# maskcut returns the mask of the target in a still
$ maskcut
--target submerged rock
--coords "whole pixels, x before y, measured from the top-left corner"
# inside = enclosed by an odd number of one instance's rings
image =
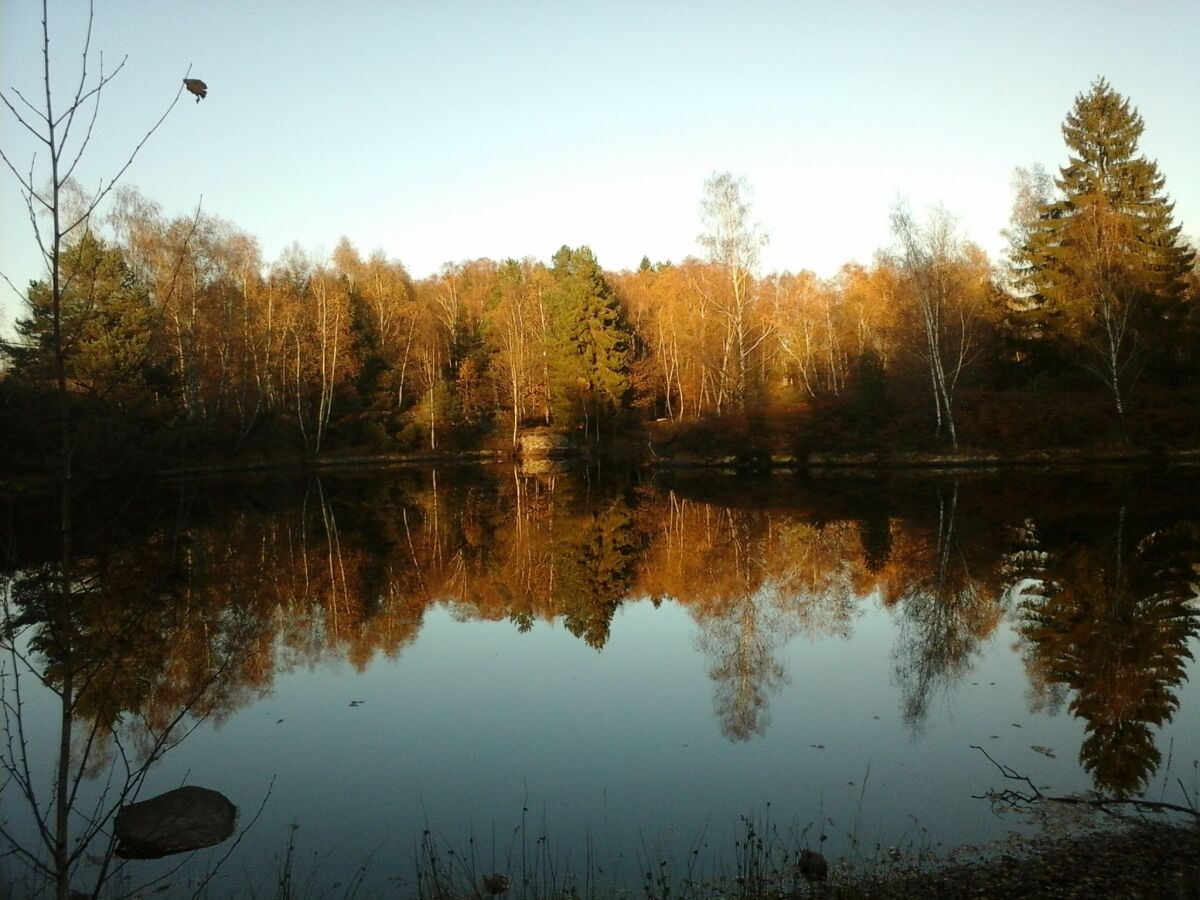
[[[216,791],[195,786],[184,786],[144,801],[123,806],[115,818],[115,833],[118,840],[117,855],[127,859],[152,859],[211,846],[226,840],[233,832],[237,817],[237,808],[222,794]]]
[[[825,880],[828,874],[828,865],[821,853],[806,849],[800,852],[797,863],[797,868],[800,874],[809,882]]]
[[[482,885],[484,892],[493,896],[497,896],[506,893],[509,889],[510,885],[510,881],[508,877],[499,873],[493,873],[482,878]]]

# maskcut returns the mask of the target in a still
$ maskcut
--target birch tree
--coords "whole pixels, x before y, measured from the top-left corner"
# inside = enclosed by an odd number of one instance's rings
[[[898,243],[897,262],[902,274],[903,286],[920,334],[917,354],[925,361],[935,405],[937,435],[946,439],[957,449],[959,440],[955,417],[955,395],[962,375],[977,355],[980,319],[979,292],[986,289],[987,275],[971,265],[971,249],[958,237],[955,220],[942,207],[933,208],[926,224],[917,223],[905,204],[899,204],[893,209],[891,220],[893,233]]]
[[[759,223],[753,222],[748,187],[744,179],[725,172],[713,174],[705,183],[701,206],[701,219],[705,230],[697,239],[712,262],[720,267],[726,281],[727,291],[710,290],[707,285],[698,285],[705,299],[719,310],[726,323],[726,341],[723,355],[727,362],[724,372],[734,404],[740,409],[745,405],[751,356],[774,329],[770,321],[756,321],[753,315],[753,277],[761,252],[769,239]]]

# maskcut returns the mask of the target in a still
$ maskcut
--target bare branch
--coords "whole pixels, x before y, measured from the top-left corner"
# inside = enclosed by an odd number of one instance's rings
[[[20,858],[35,871],[52,880],[56,877],[54,871],[50,868],[38,857],[20,844],[6,826],[0,823],[0,835],[11,847],[10,853],[16,855]]]
[[[275,781],[275,776],[273,776],[257,811],[245,828],[241,829],[234,841],[216,864],[199,884],[192,896],[192,900],[195,900],[202,895],[207,885],[240,843],[244,837],[254,826],[262,814],[271,795]]]
[[[31,186],[27,193],[26,199],[27,205],[31,205],[33,199],[37,199],[47,212],[52,212],[53,208],[50,202],[35,190],[32,187],[37,161],[37,157],[35,153],[31,159],[29,173],[25,180]],[[39,244],[41,244],[40,233],[38,236]],[[52,192],[51,201],[54,197]]]
[[[88,64],[94,20],[94,3],[89,2],[88,9],[88,23],[83,47],[79,83],[76,91],[74,100],[68,109],[68,119],[59,143],[60,148],[65,147],[67,138],[76,113],[81,103],[81,95],[86,84]],[[101,54],[101,84],[104,84],[103,73],[103,58]]]
[[[1129,798],[1098,796],[1086,797],[1074,796],[1046,795],[1026,776],[994,759],[985,749],[977,745],[968,745],[973,749],[978,750],[999,770],[1005,779],[1020,782],[1028,786],[1029,792],[1009,789],[999,792],[991,791],[975,798],[1015,805],[1029,805],[1041,801],[1092,807],[1119,818],[1127,818],[1109,807],[1129,806],[1139,811],[1164,812],[1175,812],[1188,815],[1200,821],[1200,813],[1190,802],[1188,806],[1136,797]]]
[[[46,205],[45,201],[39,196],[37,196],[31,182],[21,175],[5,152],[0,147],[0,157],[18,181],[23,191],[30,194],[34,194],[40,202]]]
[[[174,99],[160,117],[141,139],[135,147],[126,161],[109,181],[108,185],[101,190],[81,215],[67,227],[60,232],[63,236],[67,235],[90,215],[113,189],[119,180],[131,165],[142,148],[163,123],[179,100],[184,88],[182,81]]]
[[[45,144],[49,144],[47,136],[39,132],[25,120],[4,94],[0,91],[0,100],[21,125],[36,139],[41,143]],[[20,98],[28,105],[23,96]],[[13,90],[21,96],[17,91]]]
[[[94,95],[98,93],[120,73],[128,59],[127,55],[122,61],[112,72],[107,75],[102,76],[102,78],[94,87],[90,89],[79,98],[79,103],[84,103]],[[56,127],[64,118],[71,113],[71,108],[57,118],[54,123]]]
[[[44,113],[27,100],[17,87],[12,87],[11,89],[32,112],[44,121],[47,121]]]
[[[1186,802],[1189,809],[1194,811],[1196,808],[1192,800],[1191,796],[1188,792],[1181,778],[1177,778],[1177,782],[1179,785]]]
[[[24,296],[23,292],[18,289],[7,274],[2,270],[0,270],[0,279],[2,279],[16,295],[23,297]]]
[[[38,830],[38,834],[46,848],[52,850],[53,840],[36,796],[35,783],[29,764],[28,741],[24,727],[24,717],[20,714],[23,704],[21,690],[21,668],[29,666],[17,649],[14,636],[9,633],[13,617],[8,595],[6,591],[3,601],[3,619],[8,655],[12,663],[13,692],[15,699],[15,730],[8,720],[10,705],[7,699],[4,705],[5,726],[10,748],[14,732],[20,748],[19,761],[14,758],[15,754],[9,748],[5,768],[9,771],[29,806]]]
[[[74,159],[61,179],[65,182],[69,180],[82,157],[90,141],[94,126],[97,119],[101,95],[98,89],[95,94],[95,101],[91,118],[88,124],[87,130]],[[67,130],[65,129],[59,146],[65,148],[67,136],[71,121],[68,121]],[[103,78],[103,64],[101,60],[101,73]]]

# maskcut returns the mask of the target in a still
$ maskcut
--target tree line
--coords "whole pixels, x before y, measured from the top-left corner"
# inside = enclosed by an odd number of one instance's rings
[[[887,443],[916,446],[1069,442],[1077,431],[1108,441],[1163,440],[1200,435],[1200,422],[1162,411],[1193,408],[1197,332],[1195,252],[1181,238],[1158,166],[1137,152],[1144,121],[1130,102],[1101,78],[1077,98],[1062,128],[1069,158],[1055,179],[1038,167],[1017,170],[1007,253],[996,263],[962,235],[952,215],[940,208],[921,216],[899,203],[892,212],[894,246],[823,279],[808,271],[759,273],[759,256],[768,236],[754,219],[747,182],[728,173],[715,173],[702,188],[700,256],[607,273],[588,247],[562,247],[547,265],[531,258],[456,262],[419,281],[379,250],[366,256],[343,238],[326,259],[293,246],[268,265],[254,236],[207,212],[173,218],[129,187],[117,192],[109,214],[75,233],[59,257],[60,308],[54,317],[50,283],[31,283],[16,340],[6,345],[0,405],[14,454],[35,455],[54,440],[55,422],[44,415],[56,373],[55,346],[60,341],[80,435],[106,459],[134,447],[168,447],[215,455],[283,450],[312,454],[348,448],[402,451],[516,445],[521,428],[547,424],[594,443],[609,443],[649,419],[675,440],[700,443],[716,429],[743,436],[763,427],[791,427],[794,439],[837,447]]]

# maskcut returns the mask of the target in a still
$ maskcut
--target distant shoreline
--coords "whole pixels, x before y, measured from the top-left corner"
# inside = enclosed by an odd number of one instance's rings
[[[568,466],[590,459],[612,459],[653,470],[707,470],[761,476],[774,472],[840,474],[899,472],[996,471],[1011,469],[1044,469],[1110,466],[1135,468],[1153,465],[1191,466],[1200,464],[1200,448],[1153,450],[1133,447],[1108,449],[1052,449],[1006,453],[991,451],[921,451],[813,452],[803,455],[777,455],[742,458],[731,455],[706,455],[686,453],[669,457],[596,454],[586,452],[550,457],[522,457],[510,451],[483,450],[407,453],[356,453],[308,458],[301,456],[271,459],[230,460],[202,464],[164,467],[153,474],[162,479],[293,471],[298,472],[329,472],[443,465],[487,465],[507,463],[551,462]],[[57,483],[53,476],[15,476],[0,479],[0,495],[18,492],[48,490]]]
[[[1086,466],[1142,466],[1158,464],[1185,466],[1200,464],[1200,448],[1157,450],[1131,447],[1125,448],[1091,449],[1056,448],[1008,453],[989,451],[921,451],[813,452],[802,456],[776,455],[755,459],[742,459],[729,455],[682,455],[670,457],[648,456],[632,458],[620,454],[614,458],[651,469],[705,469],[764,475],[771,471],[797,472],[816,470],[827,472],[886,471],[999,470],[1013,468],[1048,468]],[[519,455],[509,451],[477,450],[444,452],[352,454],[288,460],[259,460],[170,468],[158,473],[164,477],[172,477],[294,469],[328,471],[412,466],[492,464],[549,461],[569,465],[595,457],[585,452],[547,457]]]
[[[1082,449],[1062,448],[1006,453],[991,451],[839,451],[829,452],[815,451],[802,456],[774,455],[758,460],[747,460],[732,456],[693,457],[686,454],[676,457],[652,459],[651,466],[657,468],[717,468],[752,472],[772,469],[795,470],[897,470],[994,469],[1088,465],[1146,465],[1163,462],[1175,465],[1188,465],[1200,462],[1200,449],[1154,450],[1130,447],[1103,449]]]
[[[581,448],[572,453],[524,457],[510,450],[485,449],[399,453],[349,453],[314,457],[294,456],[230,460],[191,465],[171,465],[152,472],[151,477],[158,480],[262,474],[347,472],[446,465],[459,466],[511,464],[521,466],[532,475],[593,460],[611,461],[655,471],[713,471],[752,477],[807,473],[836,477],[876,477],[882,474],[920,475],[950,472],[996,472],[1008,470],[1068,470],[1109,467],[1138,469],[1151,466],[1186,467],[1200,465],[1200,448],[1053,448],[1007,452],[978,450],[814,451],[804,454],[755,454],[743,456],[686,452],[661,456],[650,447],[648,453],[610,452]],[[58,481],[53,475],[18,474],[0,478],[0,496],[43,495],[54,492]]]

